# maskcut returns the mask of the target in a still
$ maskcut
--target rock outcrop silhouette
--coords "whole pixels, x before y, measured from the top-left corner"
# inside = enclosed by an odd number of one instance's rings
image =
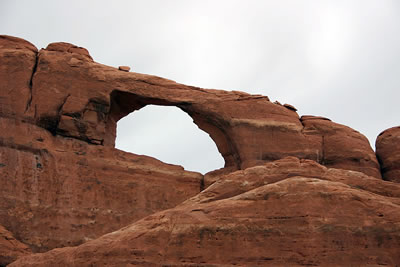
[[[160,77],[124,71],[94,62],[87,49],[66,43],[53,43],[40,50],[27,41],[12,36],[0,36],[0,225],[4,226],[0,237],[1,265],[30,266],[156,265],[186,266],[255,265],[284,266],[391,265],[400,264],[400,184],[398,151],[400,142],[398,128],[387,130],[377,140],[377,158],[364,135],[350,128],[317,116],[299,116],[293,105],[273,103],[265,96],[248,94],[243,92],[206,89],[180,84]],[[198,127],[209,134],[225,161],[225,168],[203,175],[185,170],[181,167],[163,163],[150,157],[136,155],[115,149],[116,125],[119,119],[149,104],[175,106],[187,113]],[[13,246],[4,245],[3,241],[11,239]]]

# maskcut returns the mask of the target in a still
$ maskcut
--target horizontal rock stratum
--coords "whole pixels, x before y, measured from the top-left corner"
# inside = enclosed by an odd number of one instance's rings
[[[273,103],[265,96],[235,91],[212,90],[183,85],[160,77],[124,71],[94,62],[87,49],[69,43],[53,43],[40,50],[25,40],[9,36],[0,36],[0,231],[0,265],[23,266],[161,266],[250,266],[395,266],[400,265],[400,188],[399,127],[384,131],[377,140],[377,157],[364,136],[355,130],[318,116],[299,116],[292,105]],[[175,106],[187,113],[198,127],[209,134],[225,161],[225,168],[204,175],[185,170],[181,167],[163,163],[153,158],[124,152],[114,148],[117,120],[149,104]]]

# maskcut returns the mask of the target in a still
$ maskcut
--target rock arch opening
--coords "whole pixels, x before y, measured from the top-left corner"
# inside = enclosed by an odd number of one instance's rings
[[[129,114],[118,121],[115,147],[124,151],[150,156],[167,163],[181,165],[187,170],[204,173],[224,167],[224,161],[215,144],[208,134],[197,127],[190,116],[177,107],[171,106],[163,106],[150,104]]]

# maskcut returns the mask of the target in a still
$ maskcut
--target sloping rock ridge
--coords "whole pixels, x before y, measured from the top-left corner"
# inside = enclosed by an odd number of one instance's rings
[[[272,103],[266,96],[193,87],[155,76],[141,74],[96,63],[85,48],[66,43],[53,43],[40,50],[30,43],[17,37],[0,35],[0,266],[80,266],[162,266],[380,266],[400,266],[400,189],[399,126],[386,130],[376,139],[377,156],[363,134],[319,116],[299,116],[295,107],[288,104]],[[225,161],[225,168],[204,174],[186,171],[182,167],[163,163],[153,158],[124,152],[114,148],[117,121],[125,116],[149,104],[175,106],[187,113],[198,127],[209,134]]]

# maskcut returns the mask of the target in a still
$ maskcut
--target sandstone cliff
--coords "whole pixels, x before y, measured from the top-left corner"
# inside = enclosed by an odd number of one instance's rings
[[[0,35],[0,225],[4,226],[0,240],[0,265],[5,265],[19,258],[12,266],[33,266],[162,265],[183,266],[258,265],[281,266],[293,265],[335,266],[352,265],[357,266],[400,265],[400,186],[398,153],[400,141],[398,128],[387,129],[377,140],[377,157],[364,136],[355,130],[318,116],[299,116],[293,106],[270,102],[268,97],[240,92],[205,89],[184,85],[158,77],[120,70],[94,62],[87,49],[64,43],[54,43],[39,51],[30,42],[14,37]],[[195,124],[210,135],[225,161],[225,168],[203,175],[147,157],[120,151],[114,148],[117,121],[128,114],[150,104],[176,106],[191,116]],[[12,245],[3,245],[3,240],[12,240]]]

